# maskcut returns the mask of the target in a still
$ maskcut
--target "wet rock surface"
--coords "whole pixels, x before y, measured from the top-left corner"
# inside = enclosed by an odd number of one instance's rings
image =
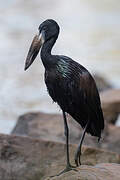
[[[91,180],[102,180],[101,178],[109,180],[113,179],[118,180],[120,176],[120,156],[116,153],[108,152],[103,150],[95,149],[85,146],[83,146],[82,151],[82,156],[81,160],[83,165],[79,167],[78,166],[77,171],[71,171],[67,173],[57,177],[51,178],[48,177],[56,174],[65,168],[65,158],[66,160],[65,146],[64,144],[55,142],[45,141],[28,137],[10,136],[1,134],[0,137],[0,180],[33,180],[56,179],[70,179],[75,180],[73,179],[86,180],[84,179]],[[76,145],[70,145],[70,153],[71,163],[74,164],[74,154],[77,147]]]

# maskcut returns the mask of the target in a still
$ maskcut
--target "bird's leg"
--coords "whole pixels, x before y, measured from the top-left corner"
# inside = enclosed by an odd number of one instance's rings
[[[66,150],[67,160],[67,164],[66,168],[72,166],[70,165],[69,152],[69,129],[67,124],[67,120],[65,112],[63,112],[64,126],[64,133],[66,137]]]
[[[64,133],[66,137],[66,148],[67,162],[66,168],[58,174],[55,176],[58,176],[71,170],[78,171],[75,169],[76,167],[71,165],[70,163],[69,152],[69,129],[67,124],[67,120],[65,112],[63,111],[64,126]],[[53,175],[52,177],[54,177]]]
[[[66,115],[64,111],[63,112],[64,126],[64,133],[66,137],[66,148],[67,162],[65,171],[68,171],[72,169],[72,168],[76,168],[70,164],[69,151],[69,128],[68,127]]]
[[[81,137],[80,142],[77,149],[75,156],[75,162],[76,166],[82,165],[81,164],[80,158],[81,156],[81,149],[82,145],[85,135],[87,128],[89,124],[89,119],[84,129],[83,133]]]

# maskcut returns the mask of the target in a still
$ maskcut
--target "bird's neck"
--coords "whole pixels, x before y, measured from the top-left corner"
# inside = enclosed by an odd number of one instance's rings
[[[52,38],[44,43],[41,50],[41,57],[43,64],[45,67],[45,68],[49,68],[55,63],[55,59],[51,56],[53,56],[51,53],[52,48],[56,41],[57,37],[56,38]]]

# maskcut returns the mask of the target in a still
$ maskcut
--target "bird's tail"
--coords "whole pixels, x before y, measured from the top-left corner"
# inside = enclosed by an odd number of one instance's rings
[[[103,113],[101,107],[99,107],[99,112],[98,114],[96,110],[96,114],[95,112],[91,114],[90,119],[90,123],[88,128],[87,131],[89,133],[93,136],[97,136],[98,137],[98,141],[100,141],[101,137],[101,133],[104,128],[104,120]]]

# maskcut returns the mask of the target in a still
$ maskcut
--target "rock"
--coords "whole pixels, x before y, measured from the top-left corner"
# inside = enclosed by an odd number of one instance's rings
[[[116,121],[118,116],[120,113],[120,89],[112,89],[105,91],[100,94],[101,102],[102,103],[102,107],[104,115],[106,121],[110,123],[115,124]]]
[[[77,169],[77,173],[76,171],[71,171],[58,177],[48,178],[49,176],[57,174],[60,171],[65,167],[65,145],[61,143],[57,143],[48,141],[45,141],[28,137],[23,137],[7,135],[2,135],[1,133],[0,138],[0,180],[34,180],[57,179],[63,179],[61,180],[67,179],[72,180],[76,179],[83,180],[97,180],[102,180],[101,178],[109,180],[118,180],[120,176],[120,165],[117,163],[120,163],[120,156],[116,153],[108,152],[103,150],[95,149],[85,146],[82,149],[83,154],[81,160],[83,165]],[[74,164],[74,154],[76,149],[76,145],[70,145],[70,153],[71,163]],[[102,164],[106,162],[108,164]]]
[[[64,128],[63,120],[62,115],[55,114],[35,113],[27,113],[26,115],[20,116],[16,125],[16,126],[12,132],[12,134],[28,136],[35,137],[37,137],[44,140],[56,141],[65,143]],[[120,133],[120,127],[117,127],[113,125],[107,125],[103,134],[102,133],[102,138],[99,144],[97,141],[97,138],[90,135],[86,134],[84,141],[84,144],[87,145],[94,147],[103,148],[115,152],[120,152],[120,139],[119,141]],[[83,131],[79,124],[74,121],[69,115],[68,117],[68,122],[70,130],[70,142],[74,144],[78,144]]]
[[[120,178],[120,165],[116,164],[110,164],[106,163],[104,164],[100,164],[98,165],[93,167],[89,166],[82,166],[79,168],[77,168],[77,172],[73,171],[71,171],[67,173],[57,177],[57,176],[53,178],[47,178],[44,180],[69,180],[67,179],[72,180],[114,180],[112,179],[117,180],[119,180]]]
[[[111,88],[112,88],[111,84],[107,82],[107,80],[101,76],[97,74],[93,75],[95,81],[99,92],[107,90]]]
[[[108,149],[110,151],[116,152],[120,153],[120,127],[117,127],[113,125],[109,125],[108,128],[107,134],[108,133],[105,139],[105,141],[103,141],[102,148]]]
[[[47,140],[55,141],[60,142],[65,142],[64,129],[64,124],[62,115],[56,114],[49,114],[38,112],[40,113],[28,113],[19,117],[16,125],[11,134],[21,135],[35,137],[39,137],[40,139]],[[69,115],[68,117],[68,121],[70,132],[70,142],[78,144],[79,141],[83,131],[79,124],[73,120]],[[98,144],[96,138],[92,137],[91,136],[86,134],[85,143],[86,144],[94,145],[94,144]],[[93,143],[93,139],[95,140]],[[96,140],[96,143],[95,142]]]
[[[25,135],[33,137],[38,137],[45,140],[58,141],[60,141],[60,143],[63,139],[63,120],[61,115],[55,114],[48,114],[39,112],[37,113],[28,113],[19,117],[16,125],[12,132],[12,134],[23,135]]]

